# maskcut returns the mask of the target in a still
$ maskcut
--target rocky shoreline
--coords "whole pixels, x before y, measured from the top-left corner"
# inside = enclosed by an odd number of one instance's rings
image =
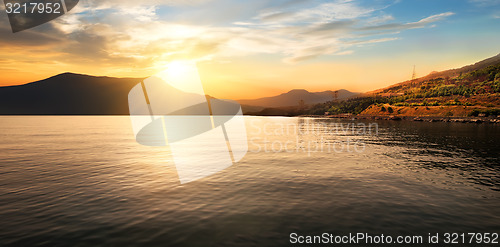
[[[420,122],[441,122],[464,123],[474,123],[478,124],[485,123],[500,124],[500,118],[486,117],[429,117],[421,116],[417,117],[409,116],[401,116],[403,117],[395,116],[382,116],[384,117],[378,116],[356,116],[355,119],[361,119],[384,120],[394,120],[392,121],[406,120]]]
[[[402,121],[429,122],[443,122],[458,123],[493,124],[500,124],[500,117],[448,117],[426,116],[386,116],[364,115],[361,116],[357,115],[342,114],[340,115],[331,115],[327,116],[313,115],[304,115],[299,117],[330,118],[353,119],[378,120]]]

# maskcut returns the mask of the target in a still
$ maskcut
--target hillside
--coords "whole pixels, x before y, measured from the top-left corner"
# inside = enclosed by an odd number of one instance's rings
[[[308,114],[316,114],[321,115],[323,111],[332,114],[358,114],[362,116],[430,116],[443,117],[486,116],[500,115],[500,54],[496,56],[462,68],[433,73],[427,76],[411,81],[402,82],[389,87],[364,94],[357,98],[339,102],[331,102],[314,106],[309,110]]]
[[[461,75],[485,68],[489,66],[496,65],[500,63],[500,53],[498,55],[491,57],[471,65],[468,65],[460,68],[454,69],[438,72],[432,72],[428,75],[414,80],[410,80],[395,84],[385,88],[366,93],[367,94],[372,94],[389,93],[393,92],[398,91],[398,88],[403,88],[407,87],[412,84],[419,84],[431,80],[439,78],[455,78]],[[400,89],[399,92],[403,92]]]

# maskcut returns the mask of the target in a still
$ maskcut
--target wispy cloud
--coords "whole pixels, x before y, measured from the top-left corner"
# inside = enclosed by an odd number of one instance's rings
[[[454,15],[454,13],[450,12],[445,12],[447,13],[443,13],[427,17],[416,22],[406,23],[391,23],[372,26],[366,26],[359,29],[359,30],[366,31],[371,31],[376,30],[380,31],[389,30],[398,30],[398,31],[406,29],[423,28],[427,26],[429,24],[440,21],[449,16]]]
[[[343,0],[324,4],[307,9],[302,9],[295,12],[287,11],[279,12],[275,11],[261,13],[253,18],[254,22],[250,23],[237,23],[241,26],[248,28],[246,39],[252,39],[252,34],[259,34],[270,43],[282,43],[273,50],[265,49],[270,53],[280,53],[286,57],[282,60],[288,63],[294,63],[318,57],[324,55],[331,55],[344,54],[343,51],[352,50],[354,46],[361,46],[367,44],[393,41],[398,39],[397,35],[404,30],[429,27],[433,24],[443,20],[455,13],[449,12],[429,16],[414,22],[403,23],[395,21],[393,16],[385,14],[381,10],[387,7],[367,7],[359,6],[356,1]],[[389,37],[377,38],[372,38],[380,35]]]
[[[226,0],[194,0],[190,1],[172,0],[155,0],[144,2],[124,0],[108,0],[96,1],[84,0],[69,14],[53,22],[15,36],[9,33],[6,25],[0,26],[0,43],[27,47],[27,51],[38,49],[43,45],[51,46],[50,50],[55,61],[68,64],[86,61],[104,66],[117,67],[126,65],[146,69],[153,69],[163,66],[166,62],[177,59],[187,59],[206,60],[217,58],[224,60],[234,57],[255,54],[273,54],[282,56],[284,62],[295,63],[326,55],[346,55],[354,53],[357,47],[369,44],[392,41],[398,39],[398,33],[408,29],[425,28],[441,21],[454,14],[449,12],[434,15],[412,22],[400,22],[391,15],[382,11],[393,2],[377,6],[365,6],[354,0],[338,0],[326,3],[309,0],[295,0],[275,2],[270,6],[268,1],[260,0],[238,3]]]
[[[487,6],[500,5],[500,1],[498,0],[468,0],[472,3],[482,6]]]
[[[480,10],[483,15],[488,16],[489,16],[494,19],[499,19],[500,17],[500,8],[499,10],[500,4],[500,0],[467,0],[475,6],[475,8]]]

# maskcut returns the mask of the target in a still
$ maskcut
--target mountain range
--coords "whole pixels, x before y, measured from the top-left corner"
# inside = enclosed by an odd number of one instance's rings
[[[128,100],[128,92],[145,78],[124,78],[102,77],[70,73],[64,73],[46,79],[29,83],[23,85],[0,87],[0,115],[129,115]],[[244,113],[259,112],[267,108],[290,106],[298,106],[301,99],[305,105],[321,103],[333,100],[336,92],[330,91],[312,93],[305,90],[290,90],[292,91],[276,96],[250,100],[240,100]],[[338,90],[336,99],[344,99],[356,95],[346,90]]]
[[[409,105],[424,104],[423,99],[433,100],[435,104],[448,104],[448,99],[454,95],[467,97],[461,100],[468,104],[476,104],[483,102],[496,105],[499,97],[487,91],[497,90],[497,79],[495,67],[500,63],[500,54],[495,56],[465,67],[432,73],[423,77],[395,84],[388,87],[367,93],[359,94],[345,90],[316,92],[312,92],[302,89],[296,89],[276,96],[254,99],[247,99],[237,100],[242,106],[243,112],[258,115],[298,115],[305,108],[316,105],[320,108],[317,112],[324,113],[329,104],[352,98],[359,98],[375,96],[392,97],[398,97],[411,92],[413,102],[405,102],[409,99],[398,99]],[[69,73],[64,73],[46,79],[22,85],[0,87],[0,115],[129,115],[128,92],[145,78],[124,78],[102,77]],[[449,95],[442,98],[441,95]],[[455,97],[455,101],[460,100]]]
[[[354,96],[358,94],[343,89],[336,91],[312,92],[302,89],[295,89],[285,93],[271,97],[267,97],[255,99],[247,100],[237,100],[240,104],[245,105],[251,106],[270,107],[277,107],[298,106],[301,101],[306,105],[317,104],[335,100],[343,100]]]

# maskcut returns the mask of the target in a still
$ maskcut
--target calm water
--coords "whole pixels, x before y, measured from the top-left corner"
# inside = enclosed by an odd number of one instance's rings
[[[285,246],[289,244],[289,234],[295,232],[303,235],[327,232],[338,234],[357,233],[426,235],[430,232],[500,232],[500,126],[450,123],[394,122],[380,121],[376,130],[369,122],[338,120],[246,117],[250,151],[242,161],[215,175],[180,186],[168,148],[141,146],[135,142],[128,117],[0,117],[0,246]]]

